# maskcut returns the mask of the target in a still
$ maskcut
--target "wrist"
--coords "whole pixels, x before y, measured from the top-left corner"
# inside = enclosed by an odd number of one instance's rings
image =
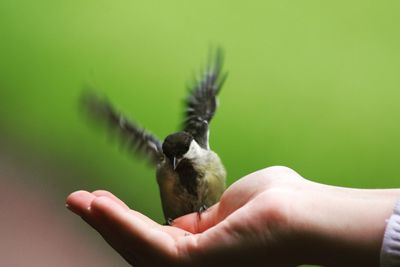
[[[400,196],[400,190],[380,190],[354,189],[324,185],[304,180],[304,184],[297,194],[298,201],[293,201],[292,209],[293,229],[301,243],[295,244],[302,251],[308,252],[301,255],[301,262],[336,266],[379,266],[379,255],[386,223],[392,212],[396,201]]]

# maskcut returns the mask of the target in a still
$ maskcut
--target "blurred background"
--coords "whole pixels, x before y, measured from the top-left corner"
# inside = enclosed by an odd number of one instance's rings
[[[399,1],[352,1],[344,3],[323,1],[104,1],[55,1],[45,0],[29,1],[1,0],[0,5],[0,191],[0,266],[128,266],[91,228],[64,208],[65,198],[71,191],[103,189],[111,191],[132,207],[159,222],[163,222],[154,170],[144,161],[124,151],[105,131],[91,127],[79,112],[78,99],[84,85],[93,85],[99,93],[106,95],[121,111],[161,138],[176,130],[181,122],[187,82],[204,66],[210,46],[221,45],[226,53],[225,69],[230,72],[220,96],[220,107],[211,125],[211,146],[221,157],[228,172],[228,184],[253,171],[272,165],[287,165],[311,180],[335,185],[366,188],[399,187],[400,115],[400,62]]]

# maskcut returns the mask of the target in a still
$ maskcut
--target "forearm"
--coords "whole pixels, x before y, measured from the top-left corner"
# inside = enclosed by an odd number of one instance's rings
[[[293,204],[298,206],[293,209],[299,213],[294,215],[298,217],[296,228],[305,235],[301,246],[310,246],[308,250],[311,255],[303,255],[305,261],[312,259],[317,261],[312,263],[333,266],[378,266],[380,249],[387,220],[392,213],[396,200],[400,198],[400,190],[396,189],[380,190],[354,189],[324,185],[307,181],[299,194],[299,200]]]

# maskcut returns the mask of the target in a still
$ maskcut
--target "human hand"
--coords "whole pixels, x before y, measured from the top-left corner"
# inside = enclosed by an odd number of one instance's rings
[[[373,266],[378,264],[380,244],[385,226],[384,219],[389,217],[396,199],[400,194],[398,190],[365,190],[334,187],[311,182],[303,178],[291,169],[283,167],[270,167],[242,178],[227,189],[219,202],[200,215],[196,213],[186,215],[175,220],[172,226],[164,226],[129,208],[120,200],[107,191],[96,191],[92,193],[80,191],[71,194],[67,199],[68,207],[80,216],[101,234],[107,242],[131,264],[137,266],[291,266],[307,263],[343,266]]]

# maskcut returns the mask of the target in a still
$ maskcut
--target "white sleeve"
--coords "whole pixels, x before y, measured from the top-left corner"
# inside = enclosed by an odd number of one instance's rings
[[[396,203],[393,214],[391,216],[387,221],[387,225],[384,233],[383,242],[380,255],[380,267],[400,267],[400,200]]]

